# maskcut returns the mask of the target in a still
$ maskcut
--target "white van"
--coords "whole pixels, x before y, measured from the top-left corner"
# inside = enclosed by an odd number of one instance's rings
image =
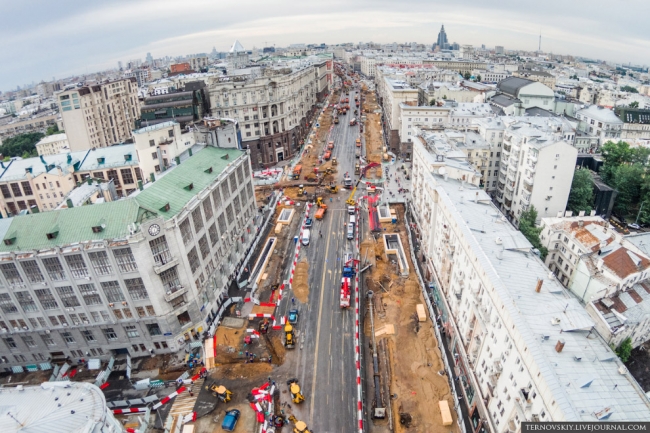
[[[355,215],[350,215],[349,219],[349,223],[354,224],[356,224],[356,219]]]
[[[307,246],[309,244],[310,238],[310,231],[311,230],[307,229],[303,231],[301,242],[304,246]]]
[[[347,232],[347,238],[348,240],[352,240],[354,237],[354,224],[352,223],[348,223]]]
[[[355,206],[348,205],[347,210],[348,210],[348,214],[350,215],[354,215],[355,213]]]

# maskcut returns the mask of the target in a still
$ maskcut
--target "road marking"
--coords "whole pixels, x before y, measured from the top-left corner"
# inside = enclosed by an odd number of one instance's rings
[[[316,378],[317,374],[319,342],[320,333],[322,317],[325,280],[326,273],[323,272],[321,283],[321,289],[319,305],[319,309],[317,327],[315,348],[314,367],[312,381],[312,390],[311,395],[312,395],[310,407],[310,419],[309,424],[313,425],[314,406],[316,391]],[[326,258],[328,255],[330,242],[328,238],[325,254]],[[329,229],[331,232],[331,229],[333,218],[330,218]]]
[[[332,342],[331,337],[332,337],[330,333],[329,345],[328,354],[331,355],[331,340]]]

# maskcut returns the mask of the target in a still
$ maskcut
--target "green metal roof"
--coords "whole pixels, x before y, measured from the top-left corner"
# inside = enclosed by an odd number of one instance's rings
[[[125,238],[129,233],[128,226],[133,223],[140,223],[152,217],[161,216],[165,219],[169,219],[176,215],[195,195],[213,182],[230,162],[241,156],[244,152],[234,149],[220,149],[212,147],[207,147],[183,162],[137,195],[117,201],[14,217],[4,236],[2,241],[11,240],[11,244],[0,243],[0,252],[38,250],[71,244],[76,242],[106,239]],[[93,227],[103,226],[103,230],[97,233],[93,232]]]

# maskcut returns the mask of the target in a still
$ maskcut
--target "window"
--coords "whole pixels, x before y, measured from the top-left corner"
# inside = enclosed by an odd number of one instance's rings
[[[132,279],[125,279],[124,281],[127,288],[128,293],[132,300],[139,300],[148,299],[148,294],[141,278],[136,278]]]
[[[226,209],[226,218],[228,222],[229,226],[233,224],[233,211],[232,204],[229,204]]]
[[[212,192],[212,198],[213,204],[215,209],[219,209],[219,208],[221,204],[221,196],[218,188],[215,188]]]
[[[14,197],[18,197],[22,196],[22,191],[21,193],[20,185],[17,183],[13,183],[10,185],[13,193]]]
[[[113,250],[116,261],[118,265],[118,269],[122,272],[132,272],[137,270],[137,264],[130,248],[130,247]]]
[[[19,292],[15,292],[16,299],[21,307],[25,312],[34,312],[38,311],[38,307],[35,303],[30,293],[26,291],[21,291]]]
[[[46,346],[55,346],[56,344],[52,337],[49,335],[41,335],[41,337],[43,341]]]
[[[155,316],[156,314],[154,309],[153,306],[149,305],[148,305],[145,307],[148,315],[151,316]]]
[[[151,155],[153,160],[157,160],[158,158],[157,152],[153,152]]]
[[[115,186],[118,187],[120,186],[120,183],[118,175],[116,170],[109,170],[108,172],[107,170],[107,175],[108,179],[112,179],[114,183]]]
[[[189,313],[186,311],[177,316],[177,318],[181,327],[185,326],[191,323],[191,319]]]
[[[112,341],[119,339],[116,333],[113,328],[106,328],[102,330],[107,340]]]
[[[158,324],[147,324],[147,329],[151,337],[152,336],[158,336],[162,335],[161,329],[160,328]]]
[[[36,343],[33,338],[32,336],[23,336],[22,339],[26,346],[29,347],[36,347]]]
[[[18,312],[18,310],[8,293],[0,293],[0,307],[4,313],[14,313]]]
[[[82,284],[77,286],[80,292],[85,304],[90,306],[91,305],[97,305],[102,304],[101,298],[94,284]]]
[[[204,260],[209,256],[210,252],[210,247],[207,239],[207,235],[204,234],[200,239],[199,242],[199,246],[201,254],[201,256]]]
[[[131,169],[129,168],[125,168],[127,169],[121,169],[120,171],[122,178],[123,183],[126,184],[133,184],[134,182],[133,173]]]
[[[160,273],[160,277],[162,282],[165,293],[173,293],[182,288],[178,275],[176,267],[173,267]]]
[[[2,192],[3,197],[6,198],[12,198],[9,188],[6,184],[2,184],[1,186],[0,184],[0,192]]]
[[[11,337],[4,338],[5,345],[10,349],[16,349],[17,347],[15,340]]]
[[[148,242],[150,246],[154,260],[157,266],[161,266],[171,261],[172,257],[167,244],[165,236],[164,235],[152,240]]]
[[[25,194],[26,195],[33,195],[33,192],[30,183],[26,181],[22,182],[21,183],[22,187]]]
[[[126,300],[121,289],[118,281],[110,281],[106,282],[100,282],[103,291],[106,296],[108,301],[111,303],[122,302]]]
[[[84,337],[85,341],[90,343],[92,342],[96,342],[96,339],[93,334],[92,331],[86,330],[85,330],[81,332],[83,337]]]
[[[180,223],[179,227],[182,237],[183,241],[186,246],[192,241],[192,234],[190,225],[189,218],[186,218],[185,220]]]
[[[62,339],[68,344],[75,344],[75,341],[73,336],[71,332],[61,332],[60,334]]]
[[[196,247],[193,247],[188,253],[187,255],[188,261],[190,265],[192,273],[195,273],[196,271],[200,266],[200,264],[198,256],[196,249]]]
[[[70,270],[72,274],[73,278],[78,279],[84,278],[84,277],[88,276],[88,270],[82,255],[80,254],[75,254],[73,255],[65,256],[66,261]]]
[[[126,333],[128,338],[135,338],[139,337],[139,333],[136,326],[134,325],[127,325],[123,327]]]
[[[112,268],[106,251],[89,252],[88,254],[92,265],[95,272],[99,275],[107,275],[112,273]]]
[[[61,264],[57,257],[47,258],[43,259],[43,263],[50,278],[54,281],[61,281],[67,279],[65,273]]]
[[[227,230],[227,226],[225,218],[223,213],[219,215],[217,220],[218,222],[219,231],[222,235],[226,234]]]
[[[14,287],[20,287],[24,286],[23,280],[19,273],[17,268],[14,263],[5,263],[0,266],[2,273],[7,281],[9,286]]]
[[[205,217],[206,221],[208,221],[212,218],[213,214],[213,210],[211,202],[209,195],[203,202],[203,210]]]
[[[169,129],[171,130],[168,130],[168,136],[170,137],[174,137],[174,133],[173,129]]]
[[[203,227],[203,221],[200,207],[198,207],[193,211],[192,212],[192,218],[194,226],[195,232],[196,233],[198,233]]]
[[[216,223],[213,223],[209,228],[208,232],[211,242],[212,246],[213,246],[218,242],[219,238],[218,231],[217,233]]]
[[[150,147],[151,147],[155,146],[155,141],[154,139],[150,139],[149,142]]]
[[[34,292],[41,305],[44,310],[50,310],[58,308],[58,304],[54,297],[49,289],[35,289]]]
[[[70,286],[66,286],[62,287],[57,287],[56,289],[65,307],[69,308],[72,307],[76,307],[81,305],[72,287]]]
[[[220,186],[221,192],[221,196],[222,200],[227,201],[228,197],[229,197],[228,186],[228,182],[227,178],[225,179],[224,179]],[[268,144],[271,145],[271,143]]]

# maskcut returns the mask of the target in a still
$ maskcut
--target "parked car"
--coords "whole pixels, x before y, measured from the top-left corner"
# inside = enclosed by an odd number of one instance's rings
[[[305,228],[311,228],[313,224],[313,221],[311,217],[308,217],[305,222]]]
[[[297,323],[299,314],[297,309],[291,309],[288,314],[288,319],[289,323],[294,324],[296,324]]]
[[[240,411],[236,409],[226,411],[226,414],[223,420],[222,425],[223,430],[232,432],[235,428],[238,420],[240,416]]]
[[[640,229],[640,226],[636,223],[631,223],[627,224],[628,227],[633,229],[638,230]]]

